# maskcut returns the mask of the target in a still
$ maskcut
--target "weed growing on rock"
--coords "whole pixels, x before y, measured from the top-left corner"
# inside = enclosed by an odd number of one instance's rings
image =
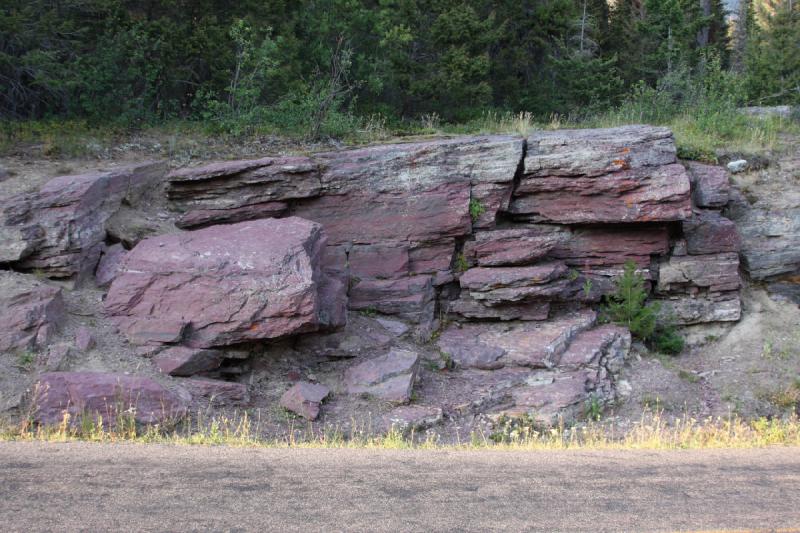
[[[469,212],[473,223],[477,222],[481,215],[485,213],[486,209],[478,199],[472,198],[469,203]]]
[[[27,371],[31,369],[36,359],[36,355],[28,351],[24,351],[19,353],[17,359],[17,366],[23,370]]]
[[[462,273],[469,269],[469,264],[464,254],[462,252],[456,256],[454,268],[455,268],[456,272]]]

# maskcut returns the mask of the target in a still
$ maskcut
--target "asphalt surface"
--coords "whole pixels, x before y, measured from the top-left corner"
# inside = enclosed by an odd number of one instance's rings
[[[179,446],[19,443],[0,443],[0,531],[443,531],[568,531],[789,530],[800,525],[800,448],[658,452],[493,452],[254,449]]]

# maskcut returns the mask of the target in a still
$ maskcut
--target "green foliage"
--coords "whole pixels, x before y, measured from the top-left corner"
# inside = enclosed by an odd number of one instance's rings
[[[800,43],[800,3],[793,0],[765,0],[757,14],[762,24],[754,27],[745,51],[748,97],[760,105],[791,104],[800,104]]]
[[[469,202],[469,212],[473,223],[477,222],[480,216],[484,214],[486,210],[482,203],[477,198],[471,198]]]
[[[608,297],[603,313],[605,319],[629,329],[634,337],[649,343],[652,348],[661,353],[674,355],[680,353],[684,347],[684,340],[676,331],[670,318],[661,313],[660,304],[646,302],[648,294],[645,288],[644,278],[637,270],[636,264],[631,260],[625,264],[623,273],[616,281],[616,292]]]
[[[652,303],[646,304],[648,294],[644,287],[644,278],[637,270],[636,264],[631,260],[625,264],[623,273],[616,281],[616,292],[609,296],[604,312],[609,321],[628,328],[632,335],[642,340],[649,340],[656,331],[658,306]]]
[[[585,402],[585,415],[587,419],[595,421],[599,421],[602,414],[603,406],[599,398],[595,394],[591,394]]]
[[[224,2],[177,0],[130,2],[122,0],[7,0],[0,11],[0,116],[15,119],[79,119],[91,127],[112,125],[126,131],[177,119],[199,121],[209,132],[235,135],[277,133],[307,138],[347,137],[364,126],[360,117],[382,117],[391,124],[407,125],[426,115],[432,133],[457,123],[479,126],[489,117],[527,117],[515,125],[529,125],[533,116],[561,115],[585,119],[624,103],[615,120],[665,123],[677,116],[694,116],[692,136],[717,135],[727,139],[741,134],[744,125],[734,109],[746,101],[767,104],[800,102],[799,1],[764,0],[765,8],[742,35],[744,76],[728,73],[728,34],[721,0],[710,0],[707,13],[696,0],[435,0],[290,0]]]
[[[658,352],[670,355],[674,355],[678,354],[683,350],[685,343],[684,339],[673,328],[669,327],[658,331],[654,337],[653,342],[653,346]]]
[[[455,271],[460,273],[465,271],[469,269],[469,264],[464,254],[460,252],[456,257],[454,267]]]

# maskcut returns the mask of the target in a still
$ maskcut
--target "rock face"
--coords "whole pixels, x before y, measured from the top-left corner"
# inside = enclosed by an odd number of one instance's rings
[[[388,354],[371,359],[350,368],[344,373],[344,383],[346,390],[349,394],[364,395],[395,403],[407,403],[410,399],[413,385],[418,371],[419,361],[419,354],[413,351],[400,349],[393,349]]]
[[[741,237],[741,251],[743,267],[752,279],[772,281],[779,276],[793,276],[800,272],[800,190],[797,186],[797,177],[800,172],[800,151],[795,144],[770,163],[769,171],[755,171],[736,174],[734,181],[738,188],[731,191],[731,202],[726,214],[734,221]]]
[[[106,310],[133,343],[181,343],[196,348],[231,345],[248,341],[274,339],[336,325],[330,318],[341,316],[341,311],[328,308],[341,304],[337,299],[322,301],[319,287],[326,281],[321,265],[325,242],[321,226],[292,216],[287,219],[270,219],[216,226],[192,232],[160,236],[142,241],[127,256],[123,271],[113,282],[105,302]]]
[[[633,262],[667,315],[680,324],[735,320],[740,316],[739,250],[755,278],[794,273],[800,267],[795,224],[796,199],[782,197],[775,207],[763,201],[749,210],[721,167],[679,163],[671,133],[662,127],[628,126],[618,128],[537,132],[528,137],[474,136],[382,145],[306,155],[219,162],[173,171],[160,183],[164,167],[147,164],[106,172],[56,178],[35,193],[15,197],[0,204],[0,261],[5,269],[40,270],[44,276],[79,279],[94,275],[91,297],[69,294],[68,302],[81,310],[102,301],[99,288],[109,287],[102,303],[109,319],[162,374],[159,378],[190,391],[168,399],[172,407],[248,403],[247,372],[265,380],[277,368],[297,383],[282,398],[283,407],[314,420],[327,393],[305,361],[322,364],[323,379],[351,397],[342,401],[361,406],[364,395],[388,403],[409,403],[423,355],[428,366],[447,370],[434,376],[425,370],[417,391],[425,405],[393,410],[384,421],[409,429],[460,416],[529,414],[545,421],[580,414],[588,403],[614,400],[617,373],[630,345],[630,334],[616,326],[598,325],[592,307],[611,291],[626,262]],[[0,314],[0,349],[39,349],[59,324],[60,292],[32,278],[0,275],[8,300]],[[56,374],[47,377],[61,393],[97,411],[102,394],[141,391],[146,400],[161,395],[160,385],[114,374]],[[70,368],[92,342],[70,354],[54,349],[52,369]],[[164,193],[148,210],[146,198]],[[744,226],[741,236],[729,216]],[[103,349],[108,341],[94,332]]]
[[[0,253],[0,262],[7,262],[20,269],[37,269],[52,277],[69,277],[79,274],[91,274],[97,262],[102,244],[106,236],[106,223],[119,208],[123,200],[133,204],[143,191],[153,187],[164,171],[163,164],[150,162],[109,171],[57,177],[45,184],[38,192],[10,198],[0,205],[0,243],[5,245]]]
[[[104,424],[113,426],[120,412],[130,413],[138,424],[155,424],[182,417],[186,414],[187,404],[186,399],[168,390],[158,383],[148,378],[106,373],[86,372],[52,372],[42,374],[35,390],[34,404],[36,421],[42,424],[56,424],[61,423],[66,412],[72,421],[81,416],[87,416],[94,420],[101,416]]]
[[[12,272],[0,272],[0,353],[10,351],[32,351],[45,346],[66,318],[66,314],[61,289],[47,285],[31,276]]]

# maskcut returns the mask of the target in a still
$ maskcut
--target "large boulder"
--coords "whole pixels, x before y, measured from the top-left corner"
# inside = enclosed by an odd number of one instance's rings
[[[225,346],[249,341],[272,339],[341,325],[343,297],[320,298],[320,288],[327,281],[321,265],[326,243],[320,225],[295,217],[283,219],[265,219],[229,225],[214,226],[197,231],[165,235],[141,241],[128,255],[122,271],[112,284],[105,302],[106,311],[133,343],[181,343],[193,347]]]
[[[50,425],[61,423],[67,414],[73,422],[78,417],[87,416],[92,419],[102,418],[104,424],[113,425],[120,413],[133,417],[138,424],[158,424],[179,418],[186,414],[188,402],[185,395],[172,392],[150,378],[120,374],[93,372],[52,372],[42,374],[36,386],[32,397],[34,417],[38,423]]]
[[[66,313],[61,289],[46,284],[29,275],[5,271],[0,273],[0,352],[13,351],[30,351],[44,347],[66,318]]]
[[[536,133],[529,137],[522,178],[514,193],[509,210],[516,218],[538,222],[575,223],[621,223],[683,220],[691,214],[690,185],[685,169],[677,162],[674,142],[669,129],[646,126],[626,126],[599,130],[567,130]]]
[[[0,204],[0,240],[5,246],[0,255],[0,262],[11,262],[18,268],[40,270],[52,277],[69,277],[78,274],[91,275],[97,262],[106,233],[106,222],[116,213],[123,201],[134,204],[142,193],[156,184],[165,169],[162,163],[148,162],[107,171],[57,177],[48,182],[36,192],[13,197]]]

